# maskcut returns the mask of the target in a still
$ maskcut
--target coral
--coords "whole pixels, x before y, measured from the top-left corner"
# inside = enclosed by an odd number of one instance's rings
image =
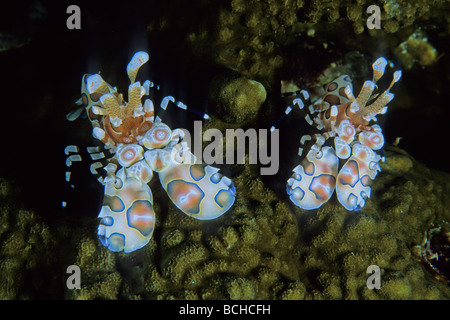
[[[280,3],[274,0],[256,1],[246,1],[234,0],[227,3],[211,1],[207,4],[216,12],[212,15],[208,15],[205,20],[214,19],[214,27],[204,29],[204,24],[188,33],[183,40],[187,42],[195,50],[197,55],[210,57],[217,63],[238,72],[245,77],[261,81],[273,78],[275,71],[281,66],[283,61],[278,49],[278,42],[284,40],[290,28],[297,22],[296,11],[303,7],[303,0],[290,0]],[[170,25],[153,23],[150,30],[160,32],[170,29]],[[158,17],[158,21],[166,20],[166,18]],[[176,23],[171,27],[179,28]]]
[[[418,241],[419,230],[425,228],[436,212],[448,213],[434,199],[442,196],[442,188],[435,175],[425,181],[395,185],[390,184],[405,175],[410,179],[416,179],[424,176],[421,170],[427,170],[402,151],[391,147],[380,180],[374,184],[374,191],[378,196],[379,201],[368,205],[362,212],[350,213],[340,208],[336,203],[327,205],[315,214],[303,213],[298,208],[300,232],[287,204],[270,197],[266,203],[255,200],[252,211],[248,210],[248,195],[254,192],[250,189],[238,197],[233,216],[213,235],[204,235],[201,243],[187,243],[178,248],[177,258],[185,260],[186,252],[197,252],[189,263],[184,262],[177,276],[188,279],[183,282],[201,298],[272,298],[291,299],[295,298],[332,299],[397,299],[444,298],[449,296],[449,289],[430,279],[410,252],[409,244]],[[383,270],[381,289],[371,291],[366,286],[366,268],[373,263]],[[397,203],[424,202],[429,209],[424,212],[416,206],[404,205],[399,209],[396,203],[385,202],[392,192],[401,199]],[[245,171],[236,181],[237,190],[241,188],[244,181],[259,180],[249,171]],[[424,185],[434,185],[428,188],[429,193],[422,194]],[[157,271],[153,269],[152,278],[161,279]],[[399,171],[400,164],[409,164]],[[403,201],[402,194],[410,196]],[[168,290],[167,281],[163,290]],[[180,288],[174,292],[182,292]]]
[[[280,275],[284,274],[289,277],[295,277],[295,268],[294,261],[285,256],[295,247],[290,243],[296,236],[297,229],[293,217],[285,205],[278,204],[272,209],[267,204],[261,203],[253,212],[249,211],[248,201],[241,196],[240,204],[236,206],[234,216],[224,217],[214,225],[209,222],[198,222],[204,226],[193,226],[186,228],[182,231],[171,227],[172,216],[176,211],[170,208],[165,224],[169,229],[163,236],[160,262],[155,266],[150,265],[145,273],[146,290],[158,297],[171,298],[181,298],[194,297],[208,299],[226,298],[234,299],[274,298],[284,288],[278,286]],[[289,289],[284,295],[291,297],[298,295],[298,285]],[[238,180],[237,184],[242,187],[244,180]],[[270,217],[266,216],[267,212],[271,212]],[[255,189],[248,192],[254,193]]]
[[[392,272],[383,277],[383,285],[380,290],[379,294],[384,298],[399,300],[403,300],[411,298],[412,292],[412,287],[410,282],[402,273],[398,272]]]
[[[227,292],[230,299],[235,300],[250,300],[255,298],[256,294],[256,285],[253,281],[243,278],[237,278],[228,280],[227,287]]]
[[[383,29],[389,33],[397,32],[401,28],[407,27],[411,25],[419,19],[425,18],[429,15],[431,10],[435,7],[443,6],[446,1],[438,1],[431,4],[427,1],[423,0],[412,3],[408,1],[400,0],[387,0],[385,1],[376,1],[369,4],[371,5],[377,5],[381,10],[381,25]],[[336,3],[334,1],[331,3],[325,2],[321,5],[313,5],[309,15],[316,21],[326,12],[328,13],[329,21],[333,21],[335,16],[339,16],[338,12],[340,8],[346,8],[347,18],[352,22],[355,33],[360,35],[365,29],[368,16],[365,9],[370,5],[364,1],[357,1],[355,4],[350,1],[340,1]]]
[[[108,250],[98,245],[98,240],[92,236],[83,236],[78,241],[78,252],[75,260],[73,264],[81,268],[81,288],[79,289],[66,291],[66,298],[71,299],[83,300],[96,299],[118,299],[119,289],[122,283],[122,278],[116,269],[116,257]]]
[[[152,296],[167,299],[173,298],[194,299],[389,299],[449,298],[450,289],[432,280],[411,253],[409,244],[419,240],[420,230],[425,228],[437,210],[448,216],[448,213],[432,199],[442,196],[442,184],[435,175],[421,182],[406,183],[393,187],[392,182],[406,175],[411,180],[424,176],[421,170],[427,170],[400,149],[391,147],[379,182],[374,183],[374,190],[379,200],[367,205],[362,212],[354,213],[347,212],[336,203],[328,203],[314,215],[294,208],[299,220],[298,224],[286,202],[273,197],[261,198],[249,197],[256,192],[254,188],[244,186],[247,181],[259,181],[251,170],[245,169],[235,181],[237,190],[244,190],[238,194],[233,214],[211,226],[192,225],[184,230],[167,225],[168,229],[163,235],[161,248],[162,258],[144,268],[145,289]],[[424,212],[416,206],[402,206],[401,210],[394,204],[385,203],[391,193],[410,194],[410,198],[398,202],[425,201],[429,210]],[[380,290],[371,290],[366,287],[367,267],[374,264],[382,268],[382,285]],[[428,194],[420,193],[423,183],[433,185]],[[171,217],[176,211],[170,207],[168,221],[174,221]],[[257,187],[260,193],[264,191],[264,187]],[[270,196],[271,191],[265,190]]]
[[[83,285],[82,289],[76,290],[71,290],[72,295],[70,295],[66,298],[71,299],[83,300],[102,299],[117,299],[118,297],[119,289],[122,283],[120,274],[116,272],[97,277],[94,284],[88,285]]]
[[[388,146],[385,152],[386,158],[379,178],[374,182],[372,200],[359,212],[347,212],[334,198],[314,212],[308,212],[290,205],[287,199],[282,199],[265,185],[253,166],[235,165],[240,171],[234,181],[238,192],[232,212],[216,220],[202,221],[191,219],[180,213],[172,203],[167,206],[167,216],[156,219],[156,236],[146,247],[131,254],[115,254],[102,247],[94,237],[83,231],[73,240],[79,249],[72,261],[82,268],[82,289],[66,292],[66,297],[72,299],[114,299],[118,298],[137,299],[395,299],[450,299],[450,288],[434,279],[411,252],[412,245],[421,243],[423,233],[434,220],[449,220],[450,214],[446,205],[450,188],[448,176],[426,168],[398,147]],[[371,290],[366,287],[368,265],[378,265],[381,270],[381,288]],[[155,191],[155,198],[163,197],[163,190]],[[21,241],[13,241],[19,246]]]
[[[192,47],[196,55],[210,58],[215,63],[226,67],[237,72],[246,77],[262,82],[265,86],[273,80],[276,73],[282,65],[284,58],[283,47],[288,43],[296,39],[299,33],[307,33],[310,38],[324,34],[323,44],[329,43],[331,38],[341,38],[333,35],[336,31],[342,34],[348,41],[353,42],[352,37],[346,37],[347,27],[338,24],[343,22],[353,28],[353,32],[358,35],[363,33],[367,28],[366,23],[369,15],[366,11],[369,5],[366,1],[352,1],[348,0],[332,1],[312,1],[292,0],[280,2],[275,0],[253,1],[235,0],[219,4],[214,1],[207,2],[206,7],[214,8],[216,12],[210,16],[204,17],[206,20],[214,18],[209,24],[203,24],[183,34],[180,18],[171,24],[167,22],[170,17],[156,17],[156,22],[152,23],[150,28],[151,32],[172,31],[171,26]],[[391,34],[407,28],[420,21],[432,18],[437,20],[445,26],[445,14],[436,17],[435,12],[446,7],[447,0],[431,2],[424,0],[413,2],[402,0],[379,0],[369,3],[379,7],[381,12],[381,30],[370,30],[370,34],[375,35],[382,33]]]
[[[409,36],[407,40],[399,44],[399,46],[394,50],[394,54],[401,60],[402,66],[406,69],[410,69],[414,66],[415,62],[421,66],[429,66],[433,64],[437,61],[439,57],[436,49],[428,41],[428,39],[422,31],[418,30]]]
[[[87,232],[84,228],[79,232],[72,236],[72,243],[76,247],[68,263],[79,266],[81,271],[81,288],[73,290],[66,289],[65,294],[66,299],[86,300],[99,299],[117,299],[125,296],[129,299],[142,299],[141,293],[143,285],[142,282],[142,266],[134,264],[142,260],[149,261],[153,258],[153,254],[155,250],[155,244],[153,240],[142,250],[131,258],[124,254],[116,254],[101,245],[98,239],[92,231]]]
[[[20,204],[21,191],[15,184],[0,178],[0,277],[0,299],[23,299],[37,297],[36,293],[47,289],[55,289],[54,283],[49,284],[50,280],[46,274],[51,274],[53,259],[52,255],[56,245],[54,233],[46,223],[32,211],[24,209]],[[51,297],[51,292],[45,291],[40,293],[40,298]]]
[[[218,114],[223,119],[228,122],[240,124],[239,123],[252,121],[258,114],[259,109],[264,101],[266,100],[266,92],[263,85],[256,81],[244,78],[237,78],[217,77],[212,83],[210,92],[211,100],[217,104],[217,108],[214,112]]]
[[[282,291],[281,296],[280,294],[280,299],[285,300],[303,300],[305,296],[306,289],[305,285],[301,282],[299,281],[295,281],[293,282],[289,282],[286,289]]]

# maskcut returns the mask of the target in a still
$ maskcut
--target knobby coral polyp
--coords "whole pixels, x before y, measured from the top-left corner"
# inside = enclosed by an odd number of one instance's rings
[[[304,135],[300,141],[299,155],[302,156],[306,147],[306,156],[300,164],[293,169],[293,173],[287,183],[287,192],[292,202],[301,208],[309,210],[318,208],[330,199],[335,189],[339,202],[348,210],[359,210],[364,207],[366,200],[370,197],[371,191],[370,185],[380,170],[379,161],[385,159],[375,152],[384,146],[384,137],[380,126],[375,124],[377,115],[386,113],[388,103],[395,97],[389,90],[401,77],[401,71],[394,72],[392,81],[387,89],[379,94],[373,94],[377,87],[376,83],[383,75],[388,62],[385,58],[381,57],[372,64],[373,74],[373,80],[366,80],[357,98],[353,93],[353,86],[350,76],[342,75],[326,85],[324,95],[312,105],[308,92],[300,89],[291,83],[282,83],[282,95],[288,103],[286,114],[290,113],[292,109],[296,106],[306,112],[305,117],[307,123],[320,131],[313,135]],[[339,159],[347,160],[339,170]],[[325,144],[329,139],[334,139],[330,146]]]

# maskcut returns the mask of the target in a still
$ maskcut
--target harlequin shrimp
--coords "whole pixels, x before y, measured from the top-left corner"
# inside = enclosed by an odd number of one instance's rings
[[[387,89],[380,94],[373,94],[377,87],[376,83],[383,75],[388,61],[382,56],[373,63],[373,79],[365,82],[358,96],[354,97],[352,81],[348,75],[342,75],[325,86],[325,94],[312,105],[308,91],[282,84],[282,94],[288,105],[285,113],[289,114],[296,105],[306,112],[305,118],[308,124],[323,132],[312,135],[304,135],[300,141],[301,145],[308,145],[306,156],[300,164],[293,169],[293,173],[287,182],[287,192],[292,202],[301,208],[309,210],[316,209],[329,200],[335,189],[339,202],[348,210],[359,210],[364,206],[371,193],[371,184],[380,170],[379,161],[385,159],[375,152],[384,146],[384,138],[380,126],[376,124],[376,115],[386,113],[388,104],[395,96],[388,91],[401,77],[401,71],[394,72],[392,81]],[[345,164],[339,169],[339,159],[346,160]],[[323,146],[329,139],[333,139],[331,146]],[[298,155],[302,156],[304,148],[300,147]]]
[[[128,103],[121,94],[98,74],[82,76],[80,108],[67,116],[68,120],[75,120],[84,109],[93,127],[92,135],[102,142],[111,155],[104,167],[107,176],[98,179],[104,186],[104,194],[103,203],[99,214],[100,222],[98,229],[98,235],[102,244],[112,251],[132,252],[146,245],[152,237],[155,225],[155,213],[153,207],[153,196],[148,184],[156,171],[162,186],[173,203],[184,213],[199,220],[208,220],[217,218],[229,210],[235,199],[235,188],[230,179],[218,173],[219,169],[199,163],[183,141],[184,132],[180,129],[171,130],[159,117],[154,115],[153,101],[147,98],[142,106],[141,98],[149,93],[154,84],[147,79],[143,84],[135,80],[139,68],[149,60],[149,55],[145,52],[141,51],[134,54],[127,67],[127,73],[131,83],[128,88]],[[81,160],[76,146],[68,146],[65,151],[68,156],[66,165],[70,166],[72,162]],[[107,157],[97,148],[87,148],[93,160],[97,160]],[[162,99],[161,108],[165,110],[169,102],[175,103],[174,97],[168,96]],[[96,175],[103,164],[99,160],[91,165],[91,172]],[[187,109],[186,105],[179,101],[175,104],[182,109]],[[70,180],[70,171],[66,171],[66,180]],[[205,113],[203,118],[209,118]]]

